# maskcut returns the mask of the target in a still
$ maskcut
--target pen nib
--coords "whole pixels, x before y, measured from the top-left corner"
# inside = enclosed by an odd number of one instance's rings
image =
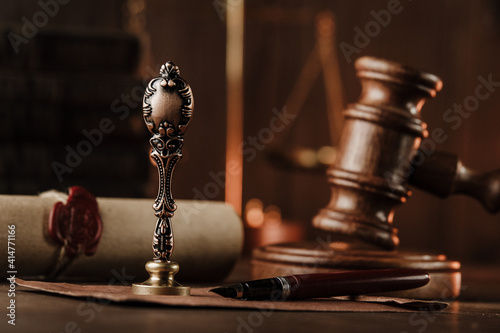
[[[210,291],[227,298],[236,298],[237,296],[237,292],[234,288],[228,287],[218,287],[220,288],[215,288],[208,291]]]

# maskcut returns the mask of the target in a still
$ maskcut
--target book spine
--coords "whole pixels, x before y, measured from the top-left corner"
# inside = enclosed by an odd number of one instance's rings
[[[132,35],[119,33],[113,34],[101,34],[70,32],[44,29],[39,31],[33,38],[24,37],[21,27],[4,28],[0,35],[2,40],[0,51],[0,67],[10,67],[14,68],[80,72],[91,72],[134,73],[139,62],[140,56],[140,44],[138,38]],[[24,42],[15,42],[20,40]]]
[[[121,100],[125,99],[130,100],[129,105],[135,104],[137,105],[142,104],[142,98],[145,88],[145,83],[128,75],[127,76],[121,75],[69,75],[49,73],[42,73],[32,74],[24,72],[0,70],[0,101],[42,102],[48,102],[56,104],[77,104],[109,106],[116,100]]]
[[[114,143],[94,147],[89,141],[82,140],[68,144],[50,145],[35,143],[13,144],[0,144],[0,177],[4,178],[25,179],[25,178],[41,180],[46,179],[55,183],[65,179],[91,178],[104,180],[109,179],[129,179],[129,178],[146,180],[148,167],[147,151],[143,145],[139,144],[134,145],[130,144],[125,150],[122,145]]]

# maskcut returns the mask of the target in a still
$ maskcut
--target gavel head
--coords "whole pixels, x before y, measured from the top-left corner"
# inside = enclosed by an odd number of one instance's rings
[[[418,71],[396,63],[370,57],[362,57],[356,61],[355,67],[362,86],[362,90],[358,103],[349,105],[344,113],[345,121],[337,156],[335,161],[327,172],[328,180],[332,190],[330,202],[313,220],[313,226],[336,234],[347,235],[389,249],[394,249],[398,244],[397,229],[392,226],[394,211],[396,206],[406,201],[410,193],[406,186],[408,175],[403,167],[411,162],[419,147],[421,140],[427,135],[426,124],[420,119],[420,111],[426,99],[435,96],[442,86],[442,81],[434,75]]]

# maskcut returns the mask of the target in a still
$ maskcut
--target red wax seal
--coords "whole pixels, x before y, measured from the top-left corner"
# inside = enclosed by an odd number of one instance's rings
[[[94,196],[84,188],[77,186],[69,188],[69,196],[66,204],[59,202],[54,205],[50,214],[48,226],[48,232],[54,241],[64,246],[66,255],[71,258],[82,252],[89,256],[96,252],[102,232],[102,223],[99,212],[97,202]]]

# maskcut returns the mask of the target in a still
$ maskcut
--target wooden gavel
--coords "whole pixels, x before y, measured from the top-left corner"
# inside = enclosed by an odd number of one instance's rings
[[[456,156],[447,153],[419,150],[421,142],[427,135],[426,124],[420,119],[420,111],[427,98],[434,97],[442,87],[442,80],[431,74],[421,72],[393,62],[370,57],[361,57],[355,63],[357,74],[361,81],[362,90],[358,103],[349,105],[344,113],[345,121],[338,152],[335,161],[327,172],[328,180],[332,190],[330,202],[313,220],[313,226],[334,233],[350,236],[390,250],[395,249],[399,243],[397,229],[392,226],[395,207],[405,202],[409,195],[408,183],[430,192],[445,197],[452,194],[466,194],[478,199],[488,211],[493,213],[500,210],[500,170],[489,173],[477,173],[466,168]]]

